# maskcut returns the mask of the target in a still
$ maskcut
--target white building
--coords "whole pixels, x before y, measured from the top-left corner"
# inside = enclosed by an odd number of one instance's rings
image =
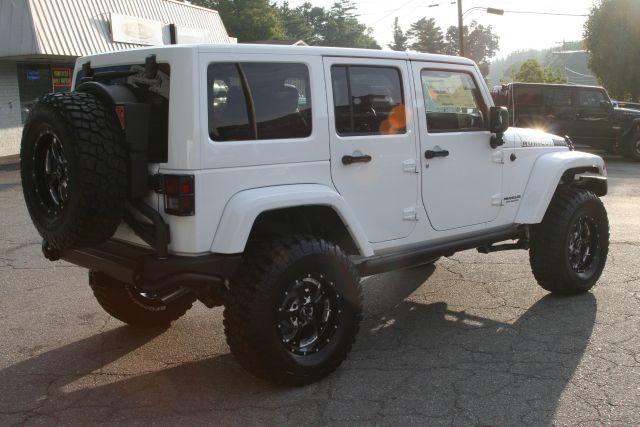
[[[46,93],[70,90],[73,64],[78,56],[151,45],[199,42],[212,43],[232,43],[236,40],[228,36],[219,14],[215,11],[172,0],[0,0],[0,156],[18,154],[22,127],[30,107],[37,98]]]

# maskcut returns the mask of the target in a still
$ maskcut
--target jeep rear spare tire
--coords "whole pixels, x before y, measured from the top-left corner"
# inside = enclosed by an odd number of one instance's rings
[[[35,105],[24,127],[21,146],[21,174],[25,202],[35,227],[50,247],[61,250],[66,248],[85,247],[101,243],[112,236],[122,219],[127,195],[127,154],[122,133],[114,110],[92,94],[72,92],[46,95]]]

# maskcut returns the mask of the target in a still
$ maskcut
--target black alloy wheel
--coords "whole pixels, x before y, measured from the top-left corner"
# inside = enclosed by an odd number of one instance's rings
[[[597,221],[592,217],[587,215],[583,215],[575,219],[568,234],[568,241],[567,254],[569,258],[569,264],[576,274],[589,276],[591,274],[590,270],[594,269],[599,253],[599,247],[598,243],[599,239]]]
[[[282,297],[282,302],[278,310],[278,332],[283,344],[293,355],[305,355],[322,350],[331,340],[340,323],[339,294],[335,292],[333,283],[327,281],[322,274],[316,276],[310,274],[295,281],[288,286]]]
[[[34,157],[33,159],[34,165],[33,176],[35,183],[35,192],[42,212],[52,221],[58,218],[62,212],[69,193],[69,182],[70,184],[68,162],[65,156],[62,143],[55,133],[49,130],[39,135],[35,143]]]

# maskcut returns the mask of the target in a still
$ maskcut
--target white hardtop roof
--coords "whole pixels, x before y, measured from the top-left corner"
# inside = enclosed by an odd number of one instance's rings
[[[411,52],[384,50],[329,47],[276,45],[266,44],[195,44],[193,45],[171,45],[147,47],[129,50],[150,53],[160,50],[184,49],[194,49],[200,52],[239,53],[254,53],[288,55],[338,56],[343,57],[376,58],[387,59],[412,60],[467,65],[476,65],[473,61],[467,58],[456,56]],[[115,52],[96,55],[103,57],[114,54]]]

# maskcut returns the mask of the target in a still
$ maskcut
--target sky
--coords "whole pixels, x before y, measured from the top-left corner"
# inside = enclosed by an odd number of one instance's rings
[[[500,50],[496,57],[503,57],[514,51],[531,48],[547,48],[556,46],[564,41],[581,40],[586,16],[558,16],[512,13],[506,12],[504,16],[491,15],[482,10],[472,10],[465,17],[465,24],[474,20],[484,25],[492,25],[495,33],[500,36]],[[451,4],[452,0],[354,0],[358,11],[359,19],[373,29],[374,36],[380,45],[385,47],[391,40],[393,19],[397,16],[404,30],[408,29],[411,23],[423,17],[434,18],[444,31],[451,25],[457,25],[457,4]],[[506,11],[527,11],[574,14],[588,14],[596,0],[463,0],[463,11],[475,7],[490,7],[502,9]],[[315,6],[330,7],[335,0],[307,0]],[[294,7],[303,4],[305,0],[289,0],[290,7]],[[435,7],[427,7],[433,4],[440,4]]]

